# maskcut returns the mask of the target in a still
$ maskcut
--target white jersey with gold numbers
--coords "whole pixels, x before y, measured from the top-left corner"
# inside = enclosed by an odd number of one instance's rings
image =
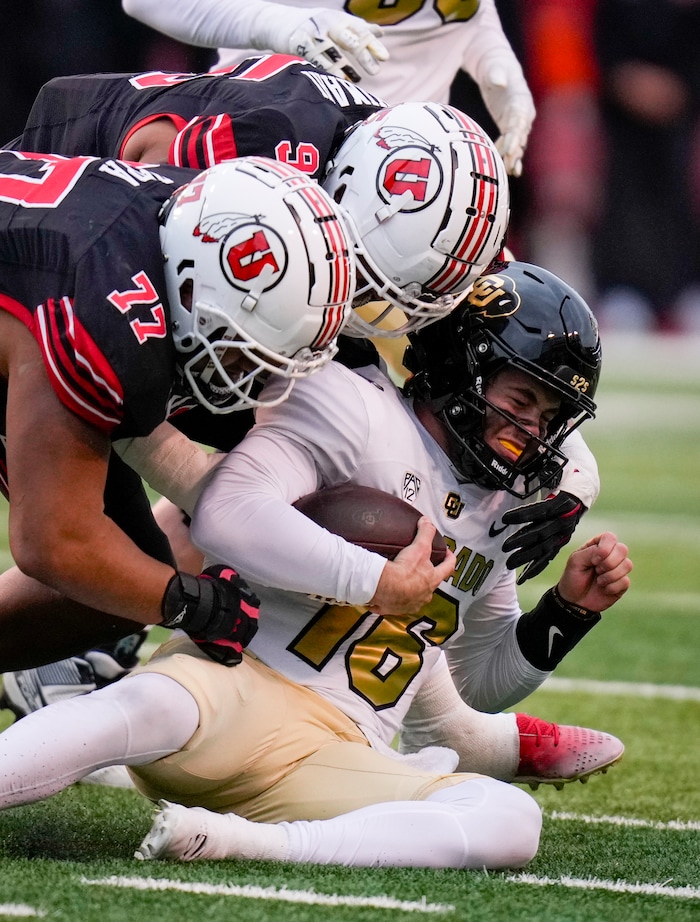
[[[444,648],[449,662],[452,645],[458,652],[460,672],[468,665],[468,682],[456,682],[465,698],[494,710],[527,696],[546,676],[525,661],[514,638],[519,612],[514,572],[507,570],[502,545],[507,533],[500,516],[519,502],[515,497],[459,481],[452,463],[415,417],[411,404],[377,367],[353,371],[333,362],[318,374],[297,382],[284,405],[259,411],[257,425],[217,468],[195,509],[191,533],[211,562],[233,563],[261,597],[260,627],[249,649],[262,661],[295,682],[314,689],[352,718],[373,744],[390,744],[417,690]],[[431,603],[416,616],[387,618],[368,612],[365,606],[374,593],[385,560],[326,532],[291,506],[297,498],[325,486],[348,482],[375,487],[405,499],[431,519],[457,556],[455,573],[438,588]]]

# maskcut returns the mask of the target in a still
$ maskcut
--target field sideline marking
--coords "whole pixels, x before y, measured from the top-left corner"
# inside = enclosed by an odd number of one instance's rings
[[[652,896],[668,896],[678,899],[700,899],[700,888],[688,886],[678,887],[668,887],[666,882],[658,884],[632,883],[620,880],[608,880],[596,878],[581,879],[565,876],[559,878],[539,877],[528,874],[522,874],[505,877],[508,882],[543,886],[553,885],[586,890],[603,890],[607,891],[640,894]]]
[[[365,907],[424,913],[446,913],[455,911],[454,905],[429,903],[424,899],[417,901],[403,901],[387,896],[366,897],[344,896],[307,891],[280,889],[274,887],[219,885],[163,879],[113,876],[101,879],[94,879],[81,878],[81,883],[90,885],[109,886],[140,890],[173,890],[197,894],[231,896],[319,905]]]
[[[700,821],[682,821],[678,820],[666,821],[656,821],[620,816],[603,815],[597,816],[553,810],[555,811],[545,811],[545,815],[554,820],[578,821],[590,824],[608,824],[629,827],[648,828],[658,830],[687,831],[700,831]]]
[[[0,904],[0,916],[25,917],[43,917],[47,914],[42,910],[38,910],[30,906],[22,904]]]
[[[548,677],[538,690],[561,692],[583,692],[597,694],[632,696],[642,698],[664,698],[682,701],[700,701],[700,688],[696,687],[643,683]]]
[[[583,520],[582,525],[576,533],[577,538],[590,537],[603,530],[610,530],[628,534],[634,528],[634,540],[637,545],[643,542],[658,544],[662,541],[696,545],[700,542],[700,527],[696,518],[689,515],[669,512],[633,512],[612,510],[606,513],[594,510]]]

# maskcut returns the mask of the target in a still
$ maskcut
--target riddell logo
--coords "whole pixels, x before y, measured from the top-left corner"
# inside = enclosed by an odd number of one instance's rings
[[[431,204],[438,195],[442,186],[442,171],[439,163],[428,150],[417,148],[404,148],[399,151],[394,151],[383,163],[380,171],[378,191],[382,199],[388,203],[404,195],[401,207],[402,212],[421,210]]]

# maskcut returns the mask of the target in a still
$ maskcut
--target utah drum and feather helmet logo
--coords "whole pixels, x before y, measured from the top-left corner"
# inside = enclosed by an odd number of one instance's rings
[[[378,147],[390,152],[381,165],[377,174],[377,192],[380,198],[394,210],[405,212],[416,212],[428,207],[439,196],[443,183],[443,171],[430,143],[417,132],[394,125],[383,125],[378,128],[374,136]]]
[[[225,213],[207,216],[197,227],[194,233],[205,243],[220,243],[219,260],[224,277],[236,289],[249,292],[254,290],[257,296],[279,284],[286,274],[289,259],[288,250],[280,234],[258,215]]]
[[[508,317],[514,314],[521,306],[521,298],[516,286],[515,280],[507,275],[503,276],[494,274],[479,276],[475,281],[473,286],[466,299],[471,313],[489,319],[495,319]]]

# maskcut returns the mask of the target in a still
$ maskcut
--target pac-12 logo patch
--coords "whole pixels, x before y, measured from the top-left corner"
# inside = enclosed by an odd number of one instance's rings
[[[404,479],[402,487],[402,497],[406,502],[415,503],[419,492],[421,480],[414,473],[406,472],[404,476]]]

